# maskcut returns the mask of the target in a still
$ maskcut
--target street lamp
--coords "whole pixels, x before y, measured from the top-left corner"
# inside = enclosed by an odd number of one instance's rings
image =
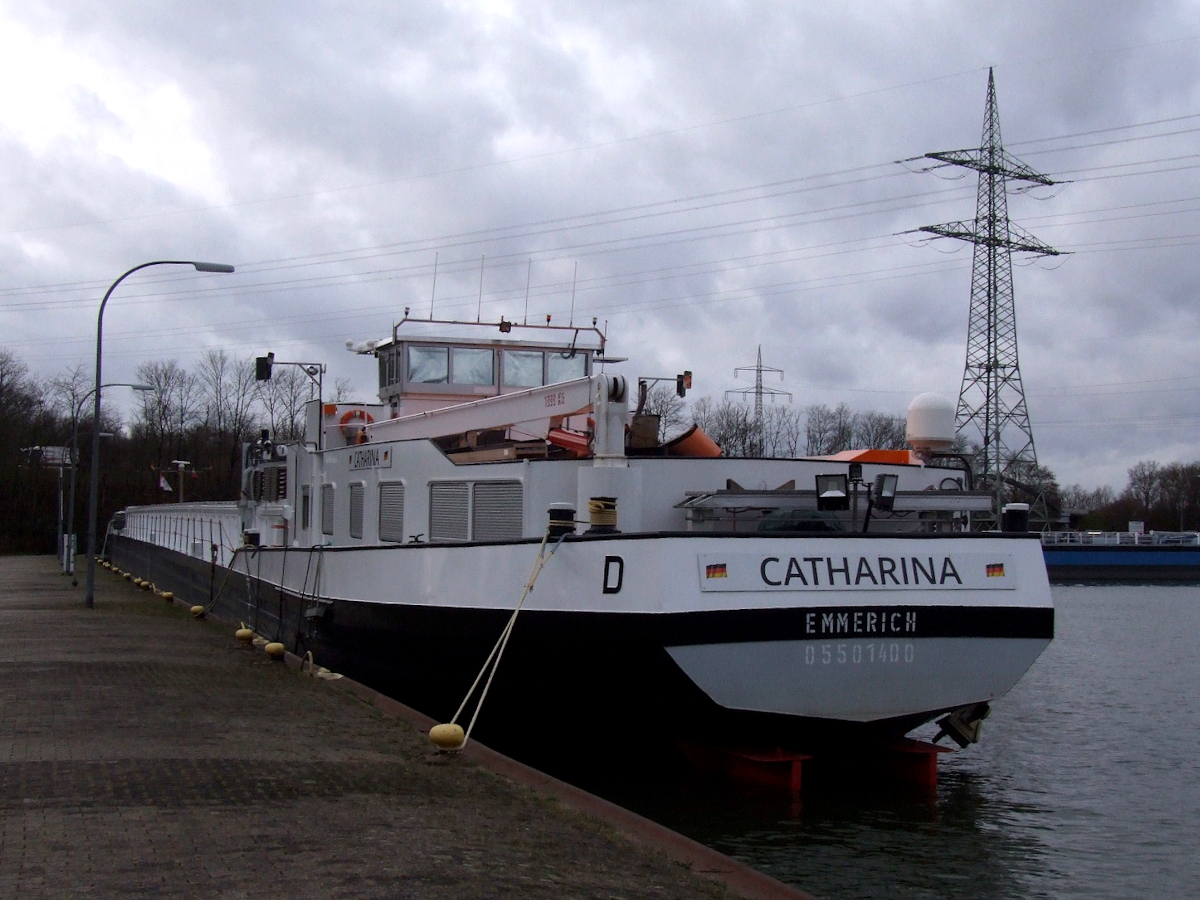
[[[233,273],[235,269],[233,265],[182,260],[159,260],[144,263],[130,269],[115,280],[106,292],[100,305],[97,320],[94,401],[94,420],[89,493],[89,518],[87,548],[87,575],[85,604],[89,609],[94,607],[95,564],[98,500],[101,401],[102,324],[105,306],[116,287],[128,276],[142,269],[162,265],[191,265],[197,272],[212,273]]]
[[[60,547],[60,554],[64,556],[63,574],[75,575],[74,560],[74,520],[76,481],[76,476],[78,465],[78,421],[84,404],[95,392],[94,386],[84,394],[74,406],[72,414],[72,432],[70,450],[70,468],[69,501],[67,513],[67,532],[66,549]],[[140,392],[148,392],[154,389],[151,385],[131,383],[105,383],[101,388],[124,386]],[[72,586],[78,585],[73,579]],[[93,428],[99,428],[94,424]]]

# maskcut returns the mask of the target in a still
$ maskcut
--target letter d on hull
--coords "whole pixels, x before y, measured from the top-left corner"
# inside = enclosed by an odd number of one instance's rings
[[[619,592],[622,586],[624,565],[623,558],[619,556],[606,556],[604,561],[603,582],[603,594],[614,594]]]

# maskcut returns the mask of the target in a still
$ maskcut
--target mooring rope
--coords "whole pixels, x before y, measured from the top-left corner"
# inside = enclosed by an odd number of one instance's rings
[[[454,725],[464,710],[486,672],[488,675],[461,744],[456,749],[460,749],[466,745],[485,700],[518,616],[542,569],[561,544],[564,536],[559,535],[549,553],[545,551],[550,536],[548,531],[543,537],[535,562],[518,603],[496,643],[489,654],[476,678],[449,724]]]

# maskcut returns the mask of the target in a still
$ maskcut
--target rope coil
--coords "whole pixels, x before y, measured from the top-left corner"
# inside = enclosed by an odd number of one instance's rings
[[[595,497],[588,500],[589,523],[593,526],[605,526],[616,527],[617,521],[616,498],[608,497]]]

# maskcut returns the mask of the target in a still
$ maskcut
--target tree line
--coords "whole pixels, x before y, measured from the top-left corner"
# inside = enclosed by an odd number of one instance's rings
[[[1089,491],[1075,485],[1064,490],[1064,504],[1087,512],[1080,521],[1080,528],[1104,531],[1126,531],[1132,521],[1142,521],[1146,531],[1200,531],[1200,462],[1162,464],[1151,460],[1139,462],[1128,470],[1128,482],[1118,496],[1108,486]]]
[[[659,385],[650,391],[645,411],[660,416],[660,438],[667,440],[694,424],[704,430],[728,456],[779,458],[827,455],[858,448],[906,449],[906,417],[870,411],[853,411],[845,402],[834,407],[819,403],[802,408],[772,404],[763,406],[761,422],[756,421],[754,408],[749,403],[700,397],[689,407],[670,386]]]
[[[238,496],[242,445],[265,429],[279,440],[298,440],[304,432],[304,403],[316,393],[307,375],[296,367],[276,367],[270,381],[257,382],[253,358],[239,359],[219,350],[206,352],[191,371],[174,360],[147,361],[135,371],[134,413],[127,423],[116,411],[115,394],[131,390],[128,386],[105,387],[101,421],[102,461],[98,486],[101,524],[125,505],[165,502],[181,497],[188,501],[225,500]],[[34,447],[71,447],[73,435],[80,452],[74,515],[81,548],[86,532],[88,469],[93,432],[93,376],[82,364],[49,379],[36,379],[13,351],[0,347],[0,420],[7,424],[0,432],[0,497],[7,514],[0,518],[0,553],[54,552],[58,521],[58,474],[54,468],[39,464],[38,455],[21,452]],[[350,383],[339,379],[328,401],[346,400]]]

